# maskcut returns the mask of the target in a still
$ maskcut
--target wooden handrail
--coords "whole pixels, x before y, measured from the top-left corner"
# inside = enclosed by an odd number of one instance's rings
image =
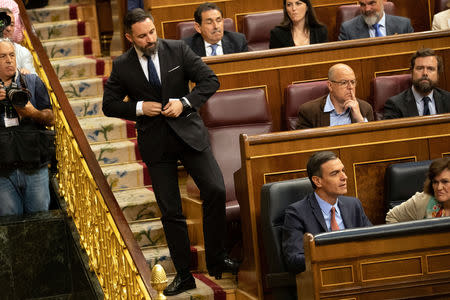
[[[39,59],[39,61],[48,79],[50,86],[49,91],[55,93],[59,105],[73,134],[73,137],[90,171],[100,193],[104,200],[108,210],[114,221],[125,245],[124,246],[129,252],[138,272],[142,278],[147,292],[151,290],[150,283],[151,277],[151,273],[141,250],[136,242],[122,211],[117,202],[94,154],[76,117],[45,51],[31,24],[22,1],[17,1],[24,26],[29,36],[31,44]]]

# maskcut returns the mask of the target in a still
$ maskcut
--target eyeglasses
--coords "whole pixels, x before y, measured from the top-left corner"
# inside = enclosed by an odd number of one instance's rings
[[[337,81],[329,80],[332,82],[337,84],[342,87],[347,86],[350,84],[352,87],[356,86],[357,82],[356,80],[347,80]]]

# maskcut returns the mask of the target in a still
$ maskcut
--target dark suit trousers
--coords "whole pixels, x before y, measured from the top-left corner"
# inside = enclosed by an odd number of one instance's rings
[[[182,212],[180,193],[178,183],[177,161],[180,160],[199,188],[201,198],[203,202],[203,226],[207,268],[212,271],[219,262],[223,262],[224,252],[224,242],[226,226],[225,209],[225,202],[226,198],[223,177],[219,167],[209,147],[202,151],[196,151],[182,141],[166,122],[164,130],[166,131],[163,148],[163,154],[160,160],[153,162],[146,162],[149,170],[156,199],[162,214],[162,222],[171,256],[178,274],[188,273],[191,259],[190,244],[185,217]]]

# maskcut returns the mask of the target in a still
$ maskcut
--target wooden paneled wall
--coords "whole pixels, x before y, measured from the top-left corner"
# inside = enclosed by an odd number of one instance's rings
[[[361,201],[368,217],[375,224],[384,223],[385,212],[384,203],[384,173],[387,166],[393,163],[427,160],[450,155],[450,114],[389,120],[333,127],[328,127],[252,136],[241,135],[241,168],[235,176],[236,191],[240,206],[244,247],[244,260],[239,273],[238,294],[247,299],[263,299],[263,284],[265,276],[265,263],[267,259],[264,255],[260,225],[260,193],[262,185],[268,182],[301,177],[305,177],[306,162],[312,153],[322,150],[330,150],[337,153],[345,167],[348,178],[348,195],[358,197]]]
[[[266,87],[269,104],[274,123],[275,131],[286,129],[282,125],[284,109],[284,89],[291,83],[326,79],[328,70],[333,64],[341,62],[347,64],[353,68],[358,82],[356,89],[356,96],[361,99],[369,100],[370,90],[370,81],[377,76],[403,73],[408,71],[411,55],[419,48],[428,47],[436,50],[443,57],[444,65],[450,65],[450,30],[440,32],[424,32],[378,38],[336,42],[306,46],[233,54],[222,56],[204,58],[205,62],[212,68],[219,78],[221,84],[220,89],[227,89],[246,88],[260,86]],[[444,72],[440,77],[441,87],[450,91],[450,68],[445,68]]]
[[[175,38],[176,28],[176,24],[183,21],[193,20],[193,14],[198,5],[204,1],[178,0],[171,1],[159,0],[145,0],[145,7],[150,10],[155,19],[155,23],[159,36],[165,38]],[[224,16],[235,20],[238,31],[242,32],[242,19],[244,15],[260,12],[282,9],[283,1],[279,0],[219,0],[215,1],[209,1],[215,3],[222,9]],[[434,0],[414,0],[414,5],[411,5],[411,0],[390,0],[395,3],[397,9],[396,14],[410,18],[415,31],[424,31],[430,29],[432,15],[430,12],[434,11]],[[357,0],[311,0],[319,20],[327,26],[329,33],[329,41],[333,40],[336,27],[336,13],[337,9],[340,5],[353,4],[358,4]]]

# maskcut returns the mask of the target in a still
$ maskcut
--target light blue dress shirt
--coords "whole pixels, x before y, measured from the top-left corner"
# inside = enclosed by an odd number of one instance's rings
[[[319,197],[315,192],[314,194],[315,196],[321,209],[323,217],[324,217],[326,225],[329,231],[331,231],[331,208],[335,206],[335,218],[338,225],[341,230],[346,228],[345,227],[340,210],[338,206],[338,198],[337,200],[335,204],[336,205],[332,205],[327,202]]]
[[[378,23],[380,25],[379,28],[380,31],[383,36],[385,36],[387,35],[385,21],[385,15],[386,15],[383,11],[383,16]],[[369,26],[369,36],[372,37],[376,37],[375,30],[372,26]]]

